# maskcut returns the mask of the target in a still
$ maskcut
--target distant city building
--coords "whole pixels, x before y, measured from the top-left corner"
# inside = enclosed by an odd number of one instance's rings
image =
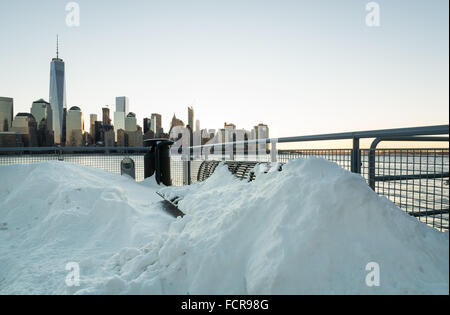
[[[267,125],[261,123],[253,127],[252,134],[252,135],[254,138],[255,139],[263,139],[270,138],[269,131],[269,129]],[[266,150],[269,150],[270,148],[270,144],[266,144]]]
[[[22,137],[20,133],[16,132],[8,131],[10,132],[0,132],[0,147],[23,147]]]
[[[145,134],[149,131],[151,130],[151,118],[144,118],[143,122],[144,134]]]
[[[133,132],[137,130],[137,122],[136,115],[133,113],[131,112],[126,116],[125,121],[125,131],[129,132]]]
[[[170,125],[171,129],[176,126],[184,126],[184,122],[181,120],[175,117],[177,116],[174,114]]]
[[[129,98],[124,96],[119,96],[121,97],[116,97],[116,112],[120,112],[129,113]]]
[[[124,112],[115,112],[114,115],[114,126],[116,131],[121,129],[124,130],[125,128],[125,123],[126,113]],[[116,141],[117,139],[117,133],[116,135]]]
[[[136,131],[130,132],[132,131],[126,131],[121,129],[117,131],[117,146],[122,147],[138,147],[143,145],[143,139],[142,130],[139,126]]]
[[[147,132],[143,134],[143,141],[150,139],[154,139],[155,137],[155,135],[152,130],[148,130]]]
[[[154,113],[153,113],[151,117],[151,123],[150,128],[153,132],[155,136],[155,137],[159,137],[159,135],[163,132],[162,127],[162,117],[160,114]]]
[[[190,127],[192,131],[194,127],[194,111],[193,107],[188,107],[188,124]]]
[[[13,121],[11,129],[12,132],[16,132],[20,134],[22,138],[23,146],[28,147],[37,147],[38,145],[37,130],[37,126],[36,121],[33,116],[29,113],[20,113],[16,115]]]
[[[0,132],[7,131],[9,131],[12,125],[12,124],[14,117],[13,98],[4,97],[0,97]]]
[[[256,126],[254,126],[255,134],[256,139],[264,139],[269,138],[269,129],[267,125],[261,123]]]
[[[200,126],[200,120],[196,120],[195,132],[196,131],[201,131]]]
[[[72,106],[67,112],[66,121],[66,146],[83,146],[84,122],[83,115],[80,108],[76,106]]]
[[[134,132],[129,133],[129,146],[134,147],[139,147],[143,146],[143,136],[142,129],[138,124],[137,128],[138,129]]]
[[[108,126],[112,125],[111,124],[110,113],[110,109],[108,107],[104,107],[103,109],[102,107],[102,119],[103,125]]]
[[[47,127],[49,130],[53,130],[52,123],[52,115],[53,115],[50,103],[49,103],[42,99],[40,99],[32,103],[32,106],[30,111],[33,116],[35,119],[38,126],[39,126],[42,120],[45,120],[46,122]]]
[[[127,147],[128,145],[128,138],[125,133],[125,130],[121,129],[120,129],[116,131],[117,139],[117,146],[120,147]]]
[[[66,141],[66,124],[67,112],[67,108],[63,108],[63,125],[61,137],[61,145],[65,145]]]
[[[224,128],[229,130],[233,130],[236,129],[236,125],[234,124],[225,122],[224,124]]]
[[[172,129],[175,127],[179,126],[184,127],[184,122],[176,117],[176,115],[174,114],[171,122],[170,125],[169,135],[173,134],[172,133]],[[173,138],[175,137],[170,136],[172,140],[178,140],[178,139],[182,134],[179,133],[177,137]]]
[[[117,137],[117,131],[121,129],[125,131],[125,121],[126,117],[129,112],[129,101],[128,97],[122,96],[118,97],[116,97],[116,110],[114,113],[114,125],[116,132],[115,139],[118,140]]]
[[[114,147],[115,143],[115,134],[113,126],[103,126],[102,134],[103,142],[106,147]]]
[[[95,122],[96,122],[98,118],[97,114],[90,114],[90,127],[89,132],[91,136],[95,139]],[[95,144],[95,141],[94,142]]]
[[[103,146],[104,144],[104,140],[103,126],[101,121],[95,121],[94,126],[94,131],[93,136],[95,144],[99,144],[100,142]]]
[[[53,113],[52,112],[50,103],[49,103],[42,99],[40,99],[32,103],[31,112],[37,124],[37,130],[38,146],[44,147],[53,146],[54,144],[54,134],[52,126]]]
[[[53,127],[55,143],[59,144],[63,143],[62,139],[63,127],[63,111],[66,107],[66,100],[65,77],[65,64],[63,60],[59,58],[58,39],[57,40],[57,47],[56,58],[53,58],[51,62],[50,77],[50,84],[49,103],[50,101],[53,116],[52,121],[52,127]]]

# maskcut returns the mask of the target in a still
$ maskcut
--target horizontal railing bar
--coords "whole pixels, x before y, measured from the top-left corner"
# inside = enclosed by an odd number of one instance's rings
[[[45,151],[47,152],[51,151],[68,152],[91,152],[114,151],[148,151],[149,147],[20,147],[10,148],[0,147],[0,152],[41,152]]]
[[[438,125],[434,126],[388,129],[364,131],[350,132],[325,134],[289,137],[272,138],[252,140],[230,142],[193,146],[189,148],[204,148],[234,145],[257,144],[276,142],[279,143],[302,142],[316,141],[337,140],[360,139],[367,138],[390,137],[422,136],[441,135],[449,134],[449,125]]]
[[[422,174],[400,175],[379,176],[375,176],[375,181],[380,181],[384,182],[389,181],[404,180],[425,179],[445,178],[449,177],[449,173],[447,171],[446,173],[442,173]]]
[[[423,211],[417,212],[406,212],[410,215],[414,217],[419,217],[433,215],[445,214],[449,214],[449,209],[447,208],[448,209],[438,210]]]

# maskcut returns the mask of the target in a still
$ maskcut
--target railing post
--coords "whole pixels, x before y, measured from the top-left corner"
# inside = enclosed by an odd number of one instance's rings
[[[353,147],[351,157],[351,172],[360,174],[361,172],[361,164],[360,145],[360,139],[355,137],[353,139]]]
[[[271,152],[270,150],[271,156],[271,161],[272,163],[276,163],[278,160],[277,161],[278,156],[277,151],[277,139],[271,139]]]
[[[187,164],[187,185],[190,185],[191,183],[191,163],[193,156],[193,133],[192,128],[189,124],[188,126],[189,134],[190,134],[189,143],[189,154]]]
[[[376,170],[375,172],[376,162],[376,158],[375,160],[376,154],[376,148],[380,141],[381,143],[381,138],[376,138],[372,143],[369,152],[369,163],[368,167],[369,167],[368,175],[369,187],[373,189],[375,192],[375,176]]]

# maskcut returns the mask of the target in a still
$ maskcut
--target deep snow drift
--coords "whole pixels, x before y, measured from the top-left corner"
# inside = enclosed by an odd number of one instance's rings
[[[283,171],[259,174],[254,182],[249,183],[235,179],[223,165],[207,181],[186,187],[163,187],[165,193],[185,196],[178,206],[188,215],[174,220],[163,211],[152,178],[138,184],[128,178],[73,164],[58,162],[29,165],[0,166],[0,294],[16,293],[123,294],[216,294],[347,293],[366,294],[389,293],[449,293],[449,234],[438,232],[404,213],[389,201],[375,194],[360,176],[349,173],[335,164],[319,159],[298,159],[285,165]],[[66,287],[66,262],[79,262],[81,282],[80,287]],[[366,286],[366,266],[371,261],[380,265],[380,287]]]

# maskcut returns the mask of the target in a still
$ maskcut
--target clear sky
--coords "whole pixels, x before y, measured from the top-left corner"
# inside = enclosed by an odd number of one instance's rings
[[[396,127],[448,124],[449,106],[449,0],[379,0],[381,27],[368,27],[365,22],[367,0],[166,0],[162,1],[136,0],[80,0],[80,26],[71,28],[66,25],[66,1],[56,0],[0,0],[0,96],[14,97],[15,113],[30,110],[32,101],[41,98],[48,100],[50,63],[55,54],[55,35],[60,35],[60,56],[66,63],[67,105],[81,107],[87,121],[90,113],[101,114],[101,107],[107,105],[114,111],[115,96],[127,95],[130,99],[130,110],[136,113],[141,126],[143,118],[157,112],[163,114],[163,126],[166,130],[174,111],[182,120],[187,121],[187,106],[194,105],[196,119],[200,119],[202,128],[220,128],[225,121],[247,129],[260,122],[268,124],[272,137]]]

